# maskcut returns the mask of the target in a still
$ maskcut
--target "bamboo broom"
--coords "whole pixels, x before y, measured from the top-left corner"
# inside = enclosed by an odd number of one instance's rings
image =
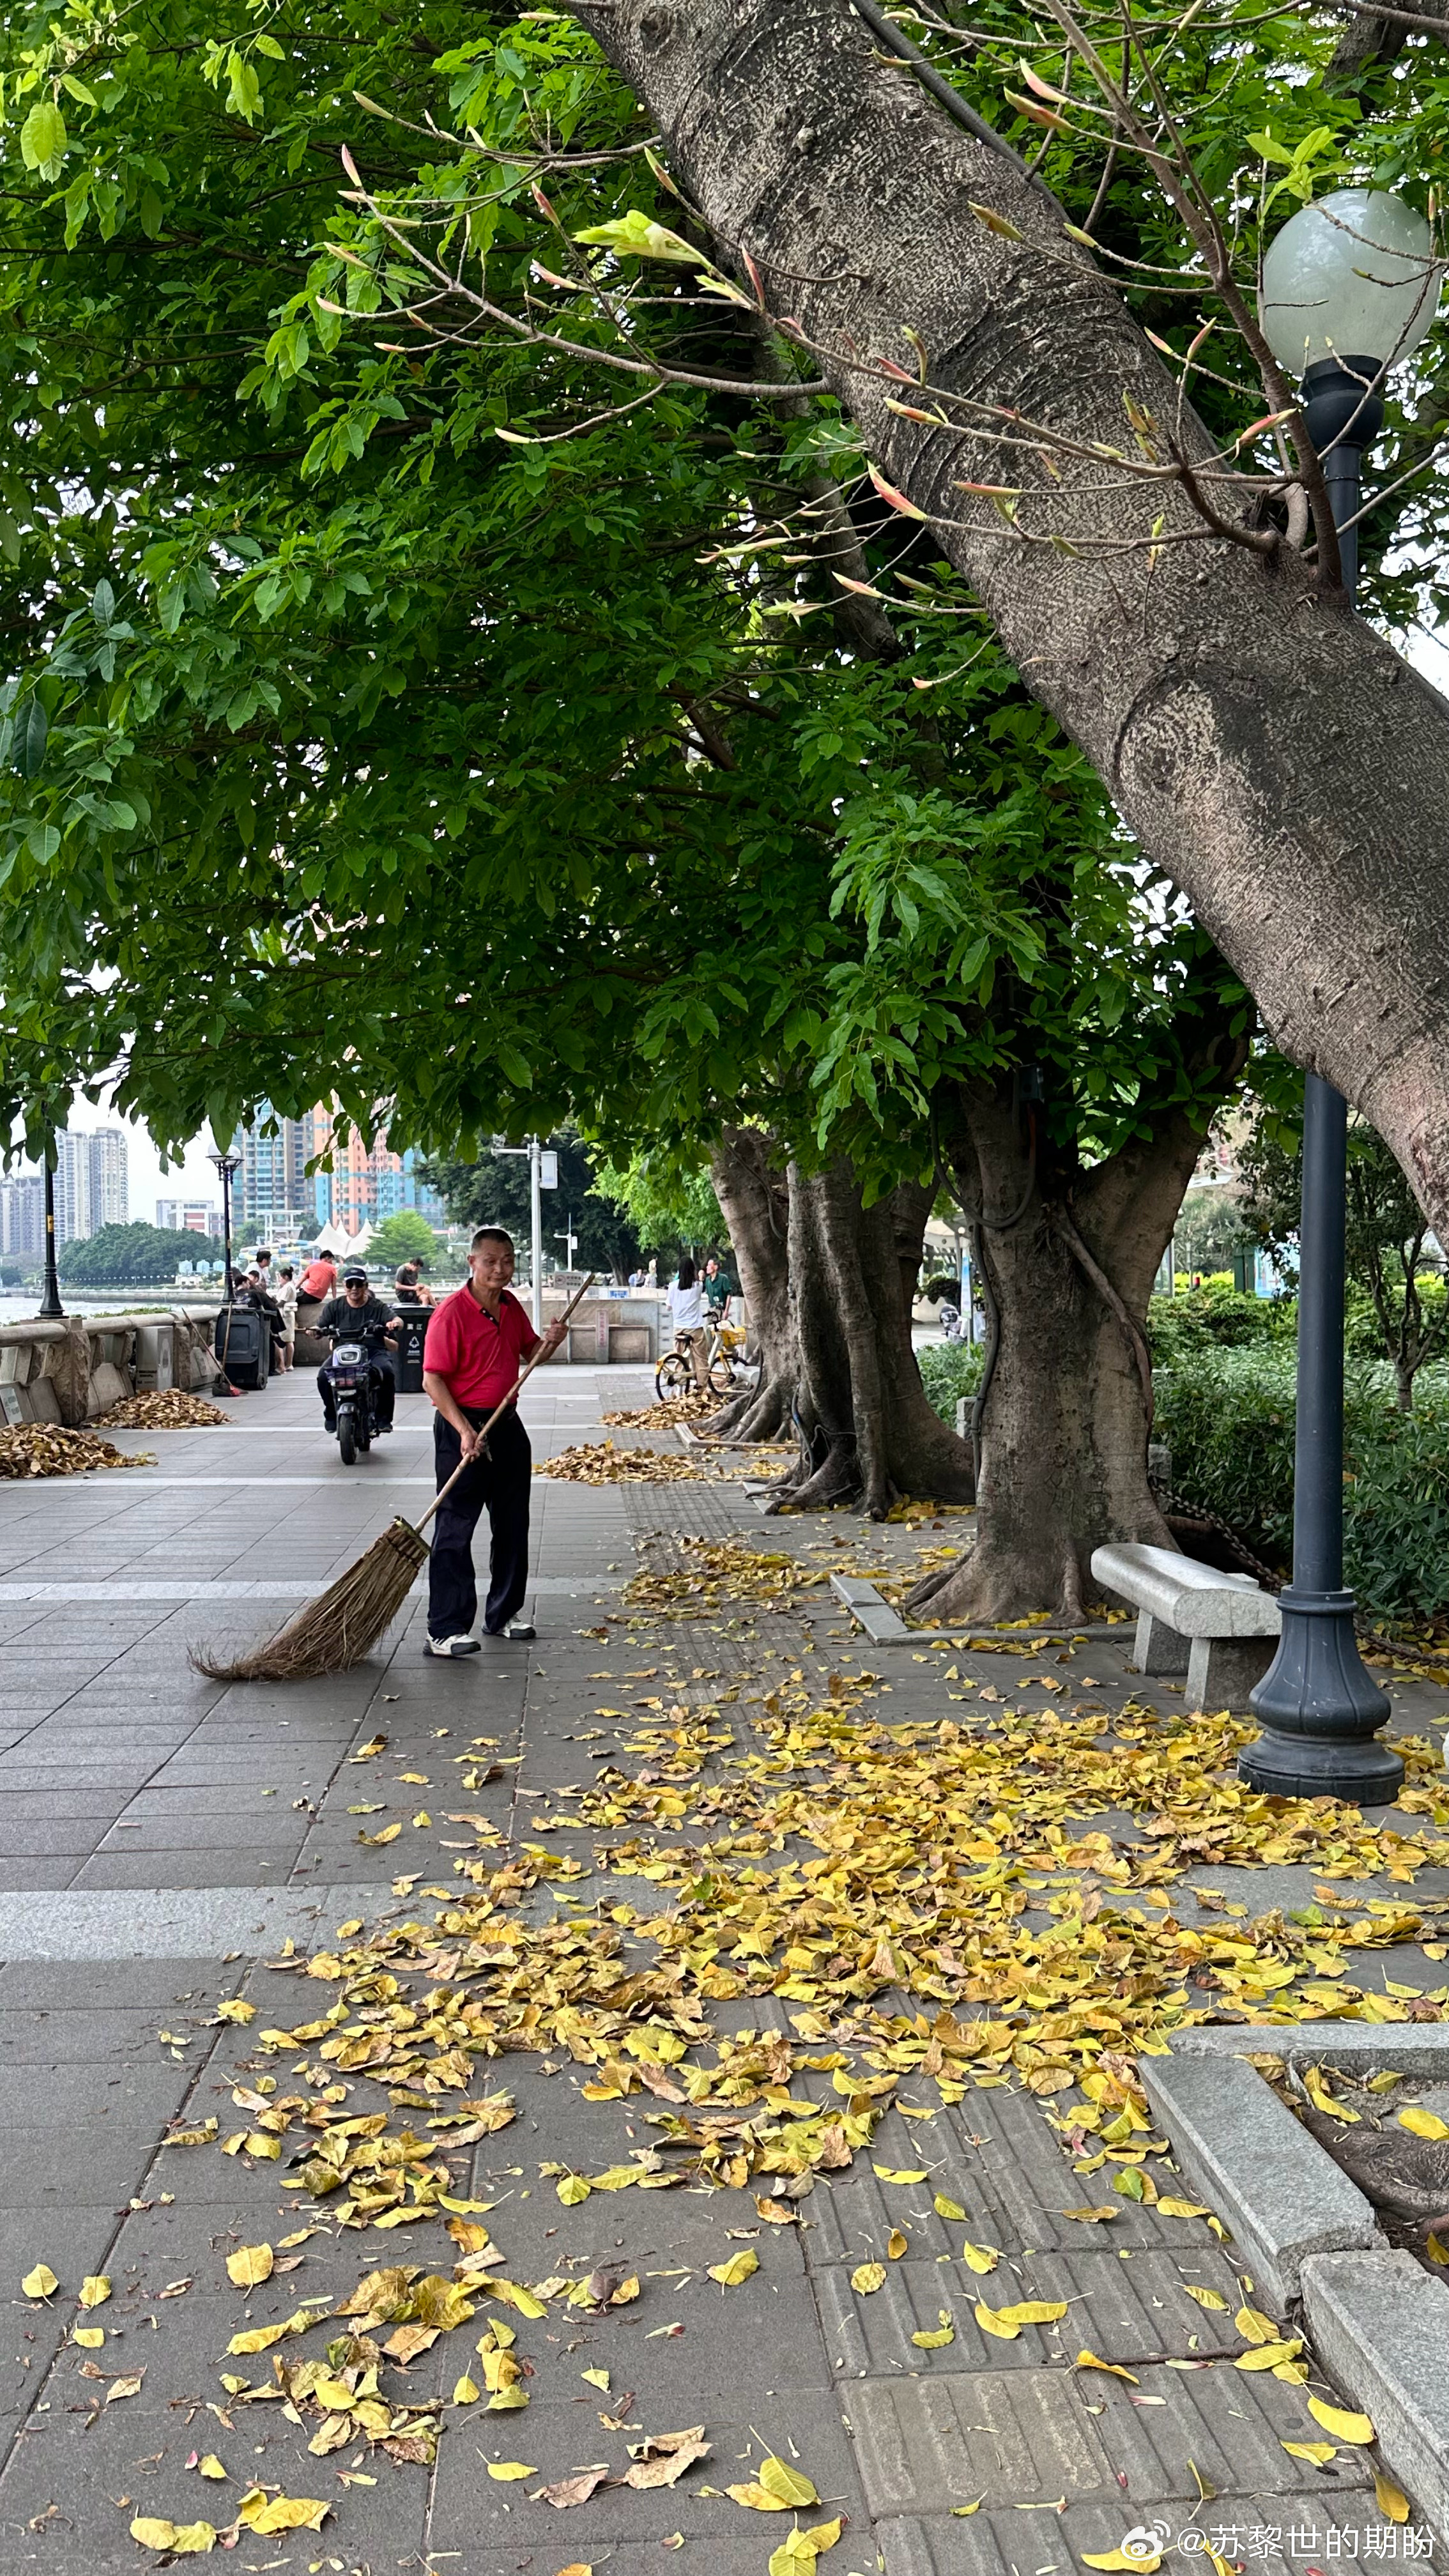
[[[429,1551],[421,1533],[472,1461],[464,1459],[445,1482],[415,1526],[399,1516],[343,1575],[269,1640],[230,1662],[204,1650],[192,1650],[189,1659],[194,1669],[211,1679],[229,1682],[247,1680],[290,1681],[319,1678],[349,1670],[367,1656],[401,1608]],[[524,1364],[507,1396],[490,1413],[479,1434],[479,1451],[485,1451],[488,1433],[538,1364],[536,1353]],[[563,1320],[566,1324],[598,1274],[591,1273],[566,1307]]]

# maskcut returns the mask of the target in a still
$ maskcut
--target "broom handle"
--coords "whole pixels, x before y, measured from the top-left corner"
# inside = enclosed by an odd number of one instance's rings
[[[494,1409],[479,1430],[479,1445],[486,1441],[487,1435],[508,1405],[515,1401],[522,1386],[538,1363],[536,1355],[529,1358],[519,1373],[510,1392]],[[420,1533],[437,1511],[443,1501],[472,1462],[471,1457],[462,1460],[434,1497],[433,1501],[413,1527]],[[566,1307],[562,1320],[566,1324],[599,1274],[591,1273]]]

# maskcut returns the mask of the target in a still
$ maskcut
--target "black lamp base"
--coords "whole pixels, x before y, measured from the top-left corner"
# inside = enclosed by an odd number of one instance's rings
[[[1258,1790],[1281,1796],[1337,1796],[1361,1805],[1391,1804],[1404,1778],[1403,1762],[1376,1738],[1391,1713],[1390,1702],[1362,1665],[1354,1629],[1354,1598],[1350,1592],[1301,1592],[1290,1586],[1281,1593],[1282,1633],[1275,1661],[1249,1698],[1253,1710],[1263,1723],[1263,1733],[1239,1756],[1239,1775]]]

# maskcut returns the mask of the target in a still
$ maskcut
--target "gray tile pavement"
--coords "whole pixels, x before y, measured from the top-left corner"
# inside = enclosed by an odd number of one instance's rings
[[[157,1474],[0,1492],[0,2256],[13,2333],[0,2341],[0,2567],[82,2576],[148,2563],[126,2536],[132,2512],[223,2521],[253,2474],[334,2506],[324,2534],[238,2550],[238,2565],[541,2576],[577,2562],[621,2576],[759,2576],[791,2517],[747,2514],[720,2494],[773,2448],[805,2469],[847,2532],[823,2567],[850,2576],[1061,2576],[1156,2513],[1186,2528],[1206,2478],[1219,2516],[1282,2527],[1281,2563],[1300,2576],[1335,2550],[1298,2547],[1287,2526],[1358,2532],[1380,2521],[1363,2455],[1344,2452],[1312,2489],[1282,2442],[1308,2430],[1300,2390],[1236,2372],[1230,2310],[1203,2310],[1185,2284],[1241,2296],[1232,2256],[1202,2226],[1124,2203],[1109,2233],[1065,2218],[1085,2188],[1031,2096],[995,2088],[923,2122],[881,2121],[874,2157],[930,2180],[889,2186],[859,2156],[847,2175],[821,2176],[792,2228],[761,2226],[747,2194],[599,2192],[570,2210],[537,2170],[548,2159],[595,2171],[650,2139],[646,2104],[584,2101],[579,2067],[516,2054],[489,2072],[517,2101],[513,2126],[452,2158],[461,2191],[496,2204],[488,2222],[514,2278],[620,2262],[640,2272],[638,2305],[519,2325],[532,2402],[518,2415],[451,2408],[433,2470],[348,2450],[319,2459],[276,2404],[225,2405],[226,2341],[390,2260],[448,2266],[435,2228],[353,2233],[283,2185],[285,2167],[158,2143],[173,2114],[235,2122],[234,2082],[286,2080],[214,2006],[239,1990],[284,2027],[325,2008],[326,1992],[251,1963],[331,1939],[345,1918],[413,1911],[456,1876],[450,1808],[585,1861],[584,1897],[667,1912],[671,1892],[594,1872],[591,1834],[540,1823],[638,1735],[650,1699],[700,1701],[738,1672],[872,1668],[870,1652],[823,1593],[805,1594],[788,1620],[739,1608],[696,1623],[623,1613],[617,1586],[684,1534],[810,1551],[840,1534],[884,1564],[910,1551],[913,1534],[851,1519],[761,1524],[734,1487],[535,1487],[539,1640],[443,1667],[423,1659],[419,1595],[359,1672],[291,1690],[212,1686],[187,1668],[189,1643],[266,1633],[304,1585],[321,1587],[382,1527],[426,1466],[426,1424],[406,1418],[371,1492],[333,1463],[303,1381],[246,1401],[231,1429],[134,1438],[161,1453]],[[489,2460],[524,2459],[544,2478],[628,2453],[599,2415],[633,2392],[629,2422],[653,2432],[704,2421],[714,2457],[671,2490],[602,2489],[589,2506],[559,2515],[487,2474]],[[537,1454],[598,1431],[599,1403],[641,1401],[646,1386],[571,1371],[528,1390]],[[941,1656],[904,1652],[886,1668],[886,1715],[961,1718]],[[295,2267],[244,2299],[225,2280],[225,2252],[311,2224]],[[477,2325],[387,2377],[394,2398],[446,2395],[471,2356]],[[1301,1903],[1318,1873],[1204,1870],[1231,1902]],[[975,2303],[1065,2299],[1067,2316],[1004,2344],[978,2326]],[[94,2356],[69,2340],[80,2277],[102,2267],[116,2284]],[[1111,1712],[1132,1689],[1123,1639],[1078,1658]],[[1433,1964],[1403,1947],[1353,1959],[1353,1975],[1432,1982]],[[760,2272],[727,2293],[706,2272],[741,2241],[757,2248]],[[1034,1706],[1021,1663],[980,1655],[969,1671]],[[107,2408],[86,2368],[144,2373],[139,2394]],[[779,2003],[721,2008],[720,2027],[783,2027]],[[461,1786],[475,1736],[508,1765],[494,1783]],[[64,2285],[49,2304],[24,2300],[19,2276],[43,2258]],[[718,1707],[742,1746],[765,1683]],[[1084,2343],[1136,2374],[1136,2386],[1071,2366]],[[226,2487],[204,2487],[186,2458],[214,2447],[229,2469]],[[5,1584],[85,1587],[89,1598],[7,1599]],[[1442,1697],[1409,1691],[1405,1722],[1441,1723]],[[964,2238],[1000,2249],[988,2277],[963,2262]],[[911,2341],[947,2311],[954,2341],[933,2351]],[[849,2272],[878,2258],[887,2282],[862,2297]],[[349,2115],[386,2097],[353,2077]],[[968,2214],[949,2222],[932,2205],[942,2187]],[[606,2367],[610,2399],[579,2377]],[[268,2356],[238,2365],[270,2385]],[[1025,1667],[1058,1676],[1055,1649]],[[797,2077],[821,2101],[829,2076]]]

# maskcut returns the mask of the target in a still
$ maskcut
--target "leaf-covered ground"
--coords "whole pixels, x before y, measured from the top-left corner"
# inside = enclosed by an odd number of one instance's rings
[[[1275,1802],[1243,1787],[1233,1765],[1249,1729],[1225,1715],[1149,1706],[1078,1647],[939,1648],[871,1671],[841,1644],[836,1667],[799,1615],[841,1563],[865,1571],[871,1550],[830,1539],[796,1550],[685,1540],[633,1580],[625,1608],[582,1634],[594,1656],[570,1736],[581,1772],[499,1814],[500,1739],[484,1732],[406,1780],[443,1877],[400,1876],[389,1920],[349,1919],[331,1946],[273,1963],[267,1989],[292,1997],[272,2018],[245,2000],[222,2007],[245,2046],[227,2104],[175,2132],[178,2168],[226,2155],[237,2177],[272,2174],[297,2217],[231,2252],[225,2268],[244,2300],[325,2238],[338,2287],[253,2325],[242,2305],[206,2399],[221,2455],[129,2526],[142,2550],[164,2557],[344,2521],[354,2548],[385,2461],[423,2468],[481,2418],[517,2416],[488,2480],[518,2490],[519,2528],[551,2573],[551,2514],[577,2511],[604,2557],[614,2490],[689,2487],[737,2518],[761,2516],[760,2576],[800,2576],[833,2551],[848,2576],[867,2547],[810,2474],[758,2435],[747,2471],[714,2455],[710,2421],[675,2427],[598,2369],[584,2369],[608,2458],[550,2479],[529,2447],[529,2407],[580,2395],[574,2334],[621,2311],[668,2347],[686,2278],[728,2301],[760,2297],[771,2238],[816,2224],[830,2190],[862,2171],[900,2214],[847,2276],[862,2309],[918,2255],[926,2204],[956,2257],[910,2340],[928,2361],[970,2332],[1136,2389],[1140,2379],[1080,2301],[1017,2296],[978,2205],[934,2180],[949,2113],[1012,2092],[1064,2149],[1062,2218],[1087,2247],[1108,2245],[1128,2210],[1214,2247],[1222,2225],[1188,2195],[1148,2114],[1135,2059],[1193,2020],[1439,2019],[1449,1986],[1372,1975],[1378,1953],[1447,1955],[1449,1902],[1415,1893],[1420,1873],[1449,1865],[1443,1765],[1426,1737],[1405,1739],[1411,1782],[1393,1825],[1333,1802]],[[1326,2475],[1373,2435],[1334,2403],[1290,2322],[1264,2314],[1247,2279],[1222,2269],[1178,2298],[1179,2368],[1267,2373],[1285,2386],[1282,2450]],[[688,2195],[694,2252],[674,2274],[577,2254],[544,2269],[518,2192],[569,2213],[651,2193]],[[520,2052],[613,2121],[613,2157],[580,2156],[571,2123],[506,2199],[477,2187],[472,2156],[515,2124]],[[345,2481],[308,2495],[246,2482],[252,2409],[278,2409]],[[1308,1865],[1309,1901],[1260,1911],[1186,1884],[1203,1864],[1232,1869]],[[427,2259],[391,2260],[393,2231],[422,2229]],[[99,2349],[104,2303],[79,2312],[77,2340]],[[873,1570],[900,1583],[909,1571],[899,1548]],[[1404,2500],[1383,2484],[1376,2513],[1396,2520]],[[950,1713],[911,1716],[927,1685]],[[352,1758],[381,1767],[382,1734]]]

